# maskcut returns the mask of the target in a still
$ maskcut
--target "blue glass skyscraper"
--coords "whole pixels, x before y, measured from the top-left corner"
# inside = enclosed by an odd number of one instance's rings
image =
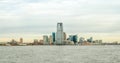
[[[55,32],[52,32],[53,43],[54,41],[55,43]]]
[[[69,40],[74,42],[75,45],[78,41],[78,36],[76,35],[70,35],[69,38]]]
[[[79,36],[75,35],[74,34],[73,39],[74,44],[76,44],[78,39],[78,37]]]

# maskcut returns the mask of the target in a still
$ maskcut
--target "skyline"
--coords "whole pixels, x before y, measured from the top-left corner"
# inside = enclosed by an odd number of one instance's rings
[[[120,1],[118,0],[105,0],[107,1],[102,0],[98,1],[100,0],[75,0],[77,1],[71,0],[31,0],[25,0],[27,1],[21,0],[1,0],[0,3],[0,41],[10,40],[12,38],[18,39],[21,37],[30,40],[30,38],[38,38],[45,34],[51,34],[52,32],[56,32],[56,23],[59,22],[63,22],[64,24],[64,31],[69,34],[77,34],[84,37],[90,37],[92,36],[96,38],[94,39],[99,39],[99,38],[106,41],[111,41],[111,40],[120,42],[119,36],[120,37],[120,15],[120,8],[119,10],[120,5]]]

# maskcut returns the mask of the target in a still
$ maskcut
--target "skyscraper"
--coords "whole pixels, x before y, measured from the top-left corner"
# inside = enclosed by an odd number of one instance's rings
[[[73,41],[73,35],[69,35],[69,40],[72,41]]]
[[[50,45],[53,44],[53,38],[51,34],[49,37],[49,43]]]
[[[73,39],[74,44],[77,44],[78,40],[78,36],[76,34],[75,36],[74,34]]]
[[[75,45],[78,41],[78,36],[76,35],[69,35],[69,40],[74,42]]]
[[[85,38],[84,37],[80,37],[79,42],[81,43],[85,42]]]
[[[20,43],[23,43],[23,38],[20,38]]]
[[[57,27],[56,38],[56,45],[62,45],[64,40],[64,36],[63,27],[63,23],[57,23]]]
[[[55,32],[52,33],[53,43],[55,42]]]
[[[43,38],[44,45],[48,45],[49,44],[48,37],[47,35],[44,35]]]
[[[64,40],[66,40],[66,33],[64,31]]]

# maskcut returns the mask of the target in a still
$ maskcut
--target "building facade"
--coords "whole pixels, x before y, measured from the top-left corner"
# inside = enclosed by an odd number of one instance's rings
[[[53,38],[51,34],[49,37],[49,43],[50,45],[53,44]]]
[[[57,23],[57,27],[56,38],[56,43],[54,44],[59,45],[63,45],[64,40],[64,36],[63,27],[63,23]]]
[[[49,40],[47,35],[44,35],[43,38],[43,43],[44,45],[48,45],[49,44]]]
[[[52,32],[52,38],[54,44],[55,41],[55,32]]]
[[[76,35],[69,35],[69,40],[74,42],[74,44],[77,44],[78,40],[78,36]]]
[[[23,43],[23,38],[20,38],[20,43]]]
[[[67,36],[65,32],[64,33],[64,40],[68,39],[67,38]]]

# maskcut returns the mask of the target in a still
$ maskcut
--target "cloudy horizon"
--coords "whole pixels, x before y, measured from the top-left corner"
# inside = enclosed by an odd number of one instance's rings
[[[0,41],[7,41],[9,38],[9,40],[12,38],[25,37],[26,39],[29,38],[38,38],[42,36],[44,34],[51,34],[51,32],[56,32],[56,28],[57,22],[63,22],[64,26],[64,31],[69,34],[78,34],[81,36],[88,36],[88,37],[92,36],[96,38],[97,39],[102,39],[106,41],[120,41],[119,36],[120,38],[120,8],[119,10],[120,5],[120,1],[118,0],[78,0],[33,0],[0,0]]]

